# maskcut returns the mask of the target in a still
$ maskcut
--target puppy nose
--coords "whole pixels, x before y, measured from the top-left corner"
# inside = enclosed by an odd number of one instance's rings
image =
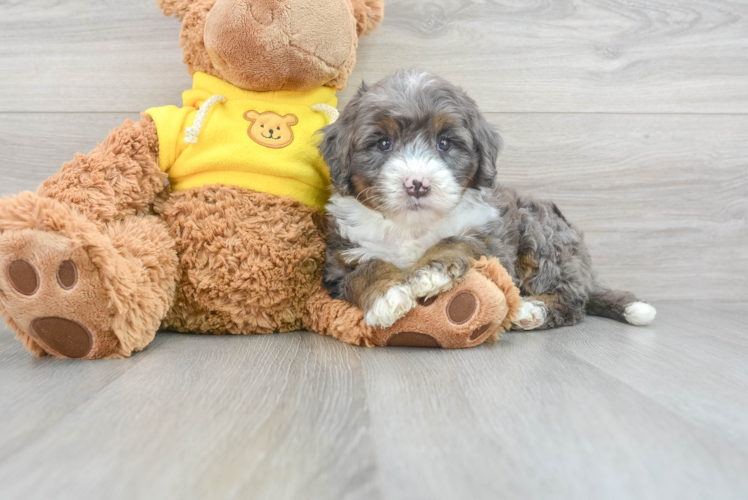
[[[407,191],[410,196],[413,196],[418,199],[429,194],[430,188],[429,184],[427,179],[418,177],[411,176],[406,179],[405,186]]]

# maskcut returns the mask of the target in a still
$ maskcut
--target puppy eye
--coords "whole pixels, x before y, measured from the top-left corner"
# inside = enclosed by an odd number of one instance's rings
[[[437,149],[441,151],[448,151],[451,147],[451,141],[449,138],[443,137],[445,138],[440,138],[437,143]]]
[[[381,138],[377,143],[377,147],[382,151],[391,151],[392,149],[392,144],[389,138]]]

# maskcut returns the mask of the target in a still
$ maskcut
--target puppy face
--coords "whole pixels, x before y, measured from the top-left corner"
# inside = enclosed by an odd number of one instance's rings
[[[330,169],[333,184],[340,195],[356,197],[359,202],[402,224],[426,224],[445,216],[457,205],[466,189],[495,186],[495,166],[501,139],[483,117],[474,101],[458,88],[439,77],[411,70],[399,72],[368,88],[363,86],[337,122],[323,129],[323,138],[320,149]]]

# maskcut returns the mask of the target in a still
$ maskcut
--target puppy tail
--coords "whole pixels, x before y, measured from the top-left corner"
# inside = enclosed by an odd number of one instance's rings
[[[632,293],[624,291],[612,290],[602,287],[597,287],[591,292],[587,306],[587,314],[609,318],[634,325],[641,326],[650,324],[655,318],[656,314],[656,309],[651,305],[641,301]]]

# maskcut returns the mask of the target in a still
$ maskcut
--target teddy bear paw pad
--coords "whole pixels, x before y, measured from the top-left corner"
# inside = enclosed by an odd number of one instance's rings
[[[430,335],[417,332],[399,332],[401,333],[396,333],[387,339],[386,346],[418,347],[433,347],[440,348],[441,346],[438,340],[431,336]]]
[[[118,341],[111,329],[113,315],[106,290],[102,283],[96,268],[82,248],[69,239],[57,234],[32,230],[5,231],[0,237],[0,296],[6,313],[20,330],[28,335],[47,353],[61,358],[97,358],[109,356],[116,348]]]
[[[40,284],[38,273],[33,265],[23,259],[16,259],[8,265],[6,270],[7,278],[12,287],[19,293],[26,296],[33,296],[38,290]]]
[[[474,314],[478,307],[478,302],[474,294],[469,291],[462,291],[455,295],[449,302],[446,309],[446,313],[449,320],[456,325],[461,325],[468,321]]]
[[[93,336],[87,328],[78,322],[59,317],[44,317],[34,319],[30,325],[31,334],[42,341],[53,350],[65,357],[72,358],[83,358],[90,352],[93,347]]]

